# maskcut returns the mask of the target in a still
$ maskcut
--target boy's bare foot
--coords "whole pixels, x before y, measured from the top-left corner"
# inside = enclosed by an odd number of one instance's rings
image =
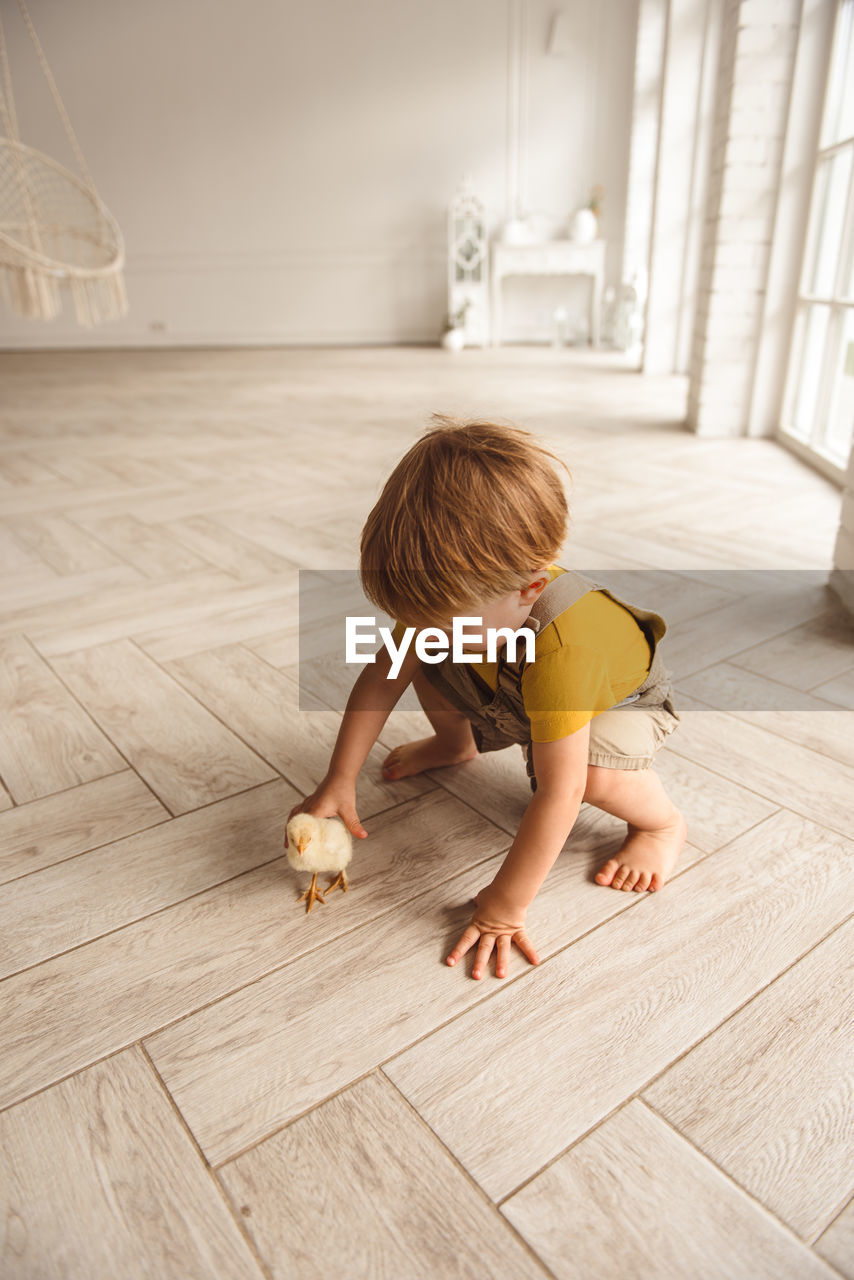
[[[642,830],[629,824],[627,837],[618,853],[606,862],[594,876],[596,883],[622,890],[653,891],[661,889],[668,878],[684,845],[687,833],[687,824],[682,814],[676,811],[673,821],[656,830]]]
[[[383,776],[389,780],[396,780],[419,773],[425,770],[453,765],[471,759],[477,755],[477,749],[472,741],[471,748],[450,746],[447,742],[433,735],[428,737],[394,748],[385,759],[382,766]]]

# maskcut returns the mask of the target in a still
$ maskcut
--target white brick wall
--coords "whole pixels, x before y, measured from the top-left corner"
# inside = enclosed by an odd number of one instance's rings
[[[834,569],[830,576],[829,583],[850,613],[854,614],[854,447],[852,447],[848,468],[846,486],[843,496],[841,520],[834,552]]]
[[[698,434],[733,436],[747,433],[760,325],[762,316],[800,9],[799,0],[727,0],[724,15],[708,202],[701,261],[700,284],[689,375],[688,422]]]

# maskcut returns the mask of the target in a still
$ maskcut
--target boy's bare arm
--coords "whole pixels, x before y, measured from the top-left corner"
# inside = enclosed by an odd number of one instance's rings
[[[527,909],[561,850],[576,820],[586,787],[590,725],[557,742],[533,745],[533,761],[538,786],[526,810],[508,854],[493,881],[478,894],[473,919],[446,960],[454,965],[474,944],[478,943],[472,975],[476,980],[482,976],[493,948],[497,949],[496,976],[505,977],[513,940],[532,963],[539,963],[539,957],[524,928]]]
[[[390,713],[413,678],[420,661],[412,651],[407,654],[396,678],[390,680],[391,657],[384,646],[377,654],[374,663],[366,665],[355,682],[346,706],[327,774],[355,783],[356,778]]]
[[[412,652],[408,652],[395,679],[387,679],[392,660],[384,646],[377,654],[374,663],[366,665],[354,683],[342,720],[326,774],[314,792],[290,811],[288,821],[298,812],[308,812],[317,817],[340,816],[352,833],[362,837],[367,835],[357,815],[355,805],[355,787],[358,774],[390,713],[413,678],[420,659]],[[283,843],[287,847],[287,835]]]
[[[561,850],[577,818],[586,788],[589,745],[589,724],[575,733],[555,742],[532,744],[534,770],[537,780],[537,788],[521,820],[516,837],[491,887],[519,908],[526,909],[535,896]]]

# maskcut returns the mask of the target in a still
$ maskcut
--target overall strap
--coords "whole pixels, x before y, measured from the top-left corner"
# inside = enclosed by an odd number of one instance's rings
[[[598,589],[597,584],[579,572],[567,570],[548,583],[538,598],[523,625],[538,633],[574,604],[589,591]]]

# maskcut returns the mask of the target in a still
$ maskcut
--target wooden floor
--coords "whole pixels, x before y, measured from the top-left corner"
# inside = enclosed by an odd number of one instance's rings
[[[773,442],[700,440],[682,428],[683,382],[638,378],[613,357],[520,347],[452,356],[435,349],[22,354],[0,356],[3,444],[0,460],[0,881],[0,1109],[2,1276],[46,1280],[554,1277],[588,1280],[793,1280],[854,1275],[854,1086],[851,965],[854,954],[854,630],[823,585],[841,505],[839,491]],[[500,866],[530,794],[518,748],[394,785],[381,780],[381,758],[427,723],[413,708],[393,714],[359,781],[359,813],[369,833],[351,863],[351,889],[306,914],[281,844],[286,813],[324,774],[339,721],[319,682],[298,701],[297,569],[355,568],[360,527],[387,473],[436,411],[500,416],[537,430],[571,465],[573,532],[561,562],[590,571],[660,571],[684,717],[656,766],[689,823],[689,844],[663,893],[638,895],[597,886],[592,877],[626,829],[587,805],[527,918],[544,962],[535,970],[516,952],[506,981],[442,964],[469,914],[468,900]],[[768,570],[822,570],[793,597],[731,622]],[[705,573],[740,570],[743,588],[715,590]]]

